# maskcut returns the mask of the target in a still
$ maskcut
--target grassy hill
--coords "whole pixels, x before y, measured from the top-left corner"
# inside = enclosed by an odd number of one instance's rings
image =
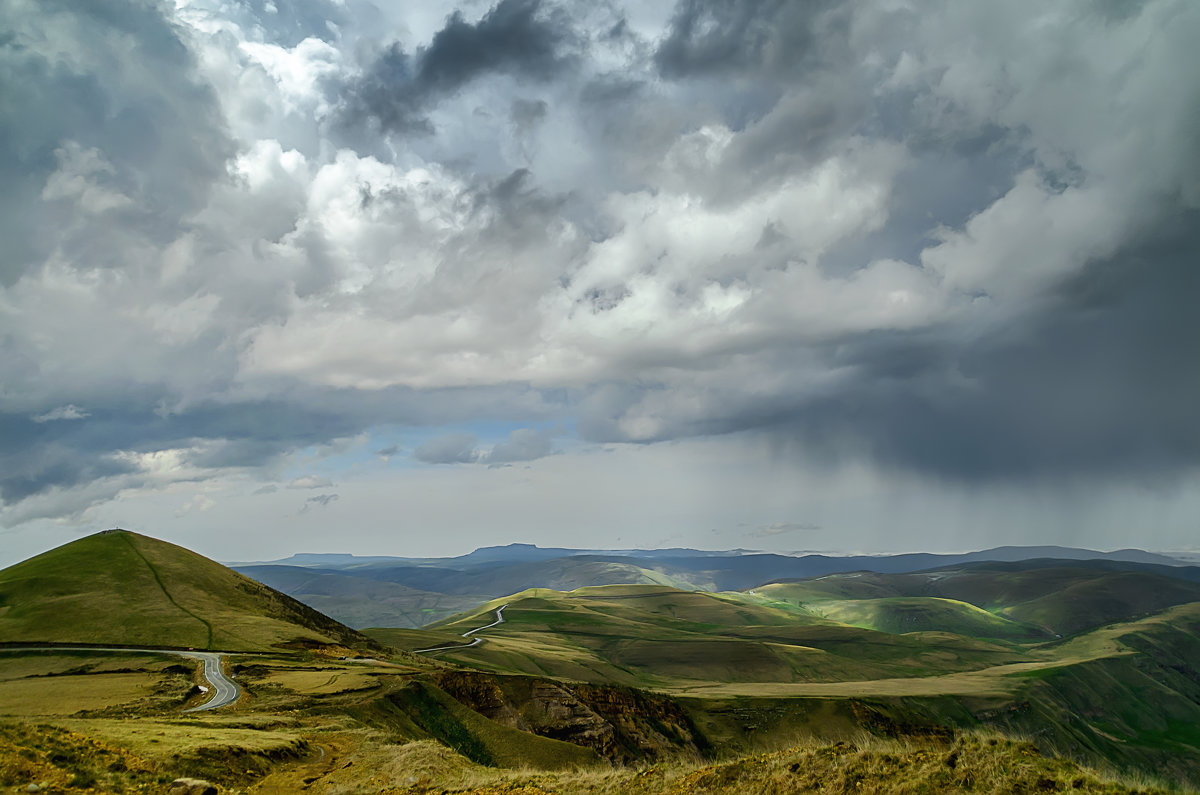
[[[487,630],[484,644],[443,653],[441,657],[487,671],[541,675],[570,680],[602,682],[666,689],[721,683],[797,683],[819,681],[850,681],[970,670],[1021,660],[1022,656],[1005,646],[961,636],[916,634],[900,636],[837,624],[801,609],[758,604],[742,595],[684,591],[658,586],[597,586],[569,592],[533,589],[487,603],[476,610],[433,625],[420,632],[365,630],[368,635],[405,649],[450,642],[461,632],[492,622],[494,609],[505,603],[504,622]]]
[[[577,557],[535,561],[492,560],[485,555],[480,561],[462,564],[462,569],[446,565],[422,565],[387,563],[372,563],[334,570],[273,564],[240,566],[236,569],[354,627],[421,627],[467,610],[498,595],[536,587],[569,590],[589,585],[635,583],[691,588],[691,584],[622,560],[606,561]]]
[[[296,654],[298,644],[367,642],[351,630],[252,580],[186,550],[130,533],[110,532],[80,540],[0,572],[0,637],[6,641],[208,647],[269,653],[228,656],[226,664],[249,696],[232,709],[180,715],[195,698],[190,665],[144,653],[9,648],[0,653],[0,787],[142,791],[197,773],[238,791],[674,792],[687,791],[1128,791],[1045,752],[1179,784],[1200,777],[1200,600],[1187,602],[1192,584],[1143,572],[1057,565],[969,567],[902,575],[852,574],[765,586],[745,592],[707,593],[642,582],[559,590],[527,588],[421,629],[370,629],[371,636],[406,650],[459,642],[472,629],[479,645],[442,652],[438,663],[376,648],[368,654]],[[364,599],[413,596],[394,583],[360,578],[332,589],[354,586]],[[303,570],[286,572],[295,586],[317,592],[339,575]],[[563,568],[547,559],[549,577],[582,570]],[[1049,630],[1080,626],[1058,639]]]
[[[1200,775],[1200,600],[1121,623],[1110,623],[1061,638],[970,604],[941,597],[827,598],[892,593],[929,577],[902,583],[874,577],[831,578],[745,593],[712,594],[646,586],[596,587],[567,593],[538,588],[492,602],[420,632],[368,630],[368,634],[408,648],[454,642],[465,631],[493,622],[496,608],[505,603],[504,622],[477,633],[481,644],[439,654],[443,659],[502,677],[520,674],[637,687],[676,697],[711,743],[749,753],[769,738],[825,731],[830,722],[857,723],[888,734],[988,726],[1021,736],[1037,737],[1042,749],[1128,770],[1156,770],[1175,782]],[[1145,605],[1186,595],[1186,589],[1146,595],[1129,575],[1051,572],[1048,581],[1065,592],[1082,593],[1088,598],[1064,598],[1059,620],[1098,603],[1100,616],[1138,613]],[[1026,607],[1054,603],[1044,583],[1023,593],[1010,589],[1023,578],[983,571],[978,593],[1039,594]],[[1075,619],[1083,627],[1099,620],[1085,615]],[[786,593],[807,601],[791,602],[775,598]]]
[[[818,614],[843,624],[895,634],[914,632],[946,632],[970,637],[1024,639],[1044,638],[1048,633],[1038,628],[995,615],[966,602],[938,597],[884,597],[882,598],[833,601],[821,603],[811,608]]]
[[[0,638],[9,643],[70,643],[181,647],[230,650],[262,650],[297,644],[337,644],[357,646],[371,643],[367,638],[305,605],[189,550],[128,531],[116,530],[88,536],[0,571]]]
[[[923,602],[931,626],[944,619],[946,630],[986,637],[989,630],[1002,632],[994,637],[1018,637],[1020,632],[1040,631],[1052,635],[1071,635],[1111,623],[1139,618],[1181,604],[1200,600],[1200,583],[1148,571],[1115,570],[1105,563],[1068,563],[1064,561],[1039,561],[1019,563],[997,563],[903,574],[860,572],[834,574],[812,579],[774,583],[758,587],[752,592],[767,603],[796,607],[888,631],[904,631],[905,621],[896,621],[896,607],[922,605],[902,600],[925,599],[951,600],[965,606],[953,611],[945,604],[936,609],[933,602]],[[1014,624],[1006,628],[971,610],[970,606]]]
[[[1200,592],[1194,583],[1149,573],[1056,565],[1023,568],[1007,565],[898,575],[854,573],[760,587],[744,593],[706,593],[651,586],[607,586],[563,592],[535,588],[490,603],[407,636],[403,629],[386,636],[389,642],[410,648],[453,642],[462,632],[492,623],[496,609],[504,603],[504,622],[478,633],[482,644],[440,653],[442,659],[501,675],[521,674],[640,687],[681,698],[697,727],[727,734],[720,745],[752,751],[748,736],[767,737],[814,730],[816,724],[800,722],[796,698],[858,721],[883,714],[883,730],[905,732],[916,726],[993,727],[1039,739],[1046,749],[1131,770],[1160,770],[1174,781],[1200,776]]]
[[[493,595],[508,594],[534,587],[569,590],[592,585],[619,584],[656,584],[686,588],[692,587],[690,582],[622,558],[604,559],[582,556],[528,562],[490,561],[460,567],[424,565],[368,565],[338,572],[362,578],[398,583],[414,589],[461,595],[489,594]]]
[[[712,553],[685,549],[613,551],[551,549],[515,544],[482,549],[455,558],[360,557],[342,554],[305,554],[270,563],[242,564],[233,567],[352,626],[401,627],[416,628],[493,598],[536,587],[567,591],[595,585],[654,584],[685,590],[725,592],[753,589],[765,583],[796,582],[801,576],[827,587],[838,574],[857,579],[859,587],[875,582],[883,591],[860,588],[839,598],[858,599],[885,596],[935,596],[979,604],[969,596],[924,590],[927,576],[904,573],[989,568],[999,576],[1006,566],[1020,570],[1053,568],[1088,569],[1096,573],[1136,572],[1200,584],[1200,567],[1175,565],[1171,559],[1133,550],[1105,553],[1053,547],[1001,548],[962,555],[917,554],[843,557],[752,554],[743,550]],[[896,590],[908,575],[911,582]]]

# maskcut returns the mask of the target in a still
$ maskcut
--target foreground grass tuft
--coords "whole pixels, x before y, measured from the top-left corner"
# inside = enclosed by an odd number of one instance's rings
[[[679,793],[820,793],[824,795],[846,795],[850,793],[892,793],[896,795],[916,795],[940,793],[1072,793],[1116,795],[1123,793],[1161,793],[1167,791],[1110,779],[1067,760],[1043,757],[1031,743],[978,735],[964,735],[949,744],[892,742],[865,737],[863,741],[814,747],[796,747],[715,764],[662,764],[640,769],[594,769],[551,775],[530,771],[502,772],[478,768],[456,768],[453,774],[438,782],[426,777],[414,786],[399,786],[391,792],[437,791],[475,795],[506,793],[592,793],[596,795],[675,795]]]

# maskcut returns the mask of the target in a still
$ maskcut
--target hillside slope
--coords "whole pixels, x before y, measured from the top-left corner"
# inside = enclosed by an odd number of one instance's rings
[[[234,570],[287,594],[351,627],[419,627],[469,609],[491,597],[484,595],[457,595],[417,589],[393,582],[315,570],[299,566],[262,565],[238,567]]]
[[[848,681],[901,676],[917,676],[978,669],[1025,659],[1012,649],[986,641],[946,634],[917,633],[901,636],[836,624],[804,611],[756,604],[744,595],[683,591],[660,586],[593,586],[568,593],[538,588],[488,603],[476,610],[430,626],[421,632],[369,629],[366,633],[386,643],[409,649],[454,642],[458,634],[493,621],[493,610],[505,603],[504,622],[486,630],[482,644],[441,654],[441,658],[492,672],[531,674],[563,679],[670,689],[683,686],[725,683],[798,683],[818,681]]]
[[[0,637],[7,643],[68,643],[180,647],[247,651],[312,644],[370,645],[372,641],[309,607],[202,556],[178,546],[127,531],[113,530],[85,537],[0,571]]]
[[[893,600],[931,599],[950,600],[974,606],[995,616],[1051,634],[1071,635],[1118,621],[1127,621],[1200,599],[1200,583],[1145,570],[1123,570],[1102,562],[1043,561],[992,563],[901,574],[858,572],[833,574],[811,579],[783,581],[755,588],[754,593],[768,601],[808,609],[841,621],[840,612],[852,623],[875,621],[875,617],[859,615],[871,604],[878,613]],[[888,631],[905,631],[903,622],[891,622],[884,618],[871,626]],[[1180,574],[1190,576],[1190,570],[1180,570]],[[968,629],[967,634],[987,634]]]

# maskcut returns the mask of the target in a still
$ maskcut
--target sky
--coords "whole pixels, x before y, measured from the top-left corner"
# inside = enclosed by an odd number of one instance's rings
[[[952,551],[1019,543],[1184,551],[1200,546],[1200,10],[1193,0],[1015,0],[1003,3],[888,0],[371,2],[367,0],[0,0],[0,566],[111,526],[147,533],[222,560],[276,559],[299,551],[430,556],[513,542],[592,548],[665,547],[851,552]]]

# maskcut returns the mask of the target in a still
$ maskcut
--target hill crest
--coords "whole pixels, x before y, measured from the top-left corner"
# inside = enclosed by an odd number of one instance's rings
[[[293,647],[329,645],[358,646],[373,645],[369,639],[298,601],[185,548],[122,529],[112,529],[81,538],[0,571],[0,635],[7,643],[72,643],[256,651]]]

